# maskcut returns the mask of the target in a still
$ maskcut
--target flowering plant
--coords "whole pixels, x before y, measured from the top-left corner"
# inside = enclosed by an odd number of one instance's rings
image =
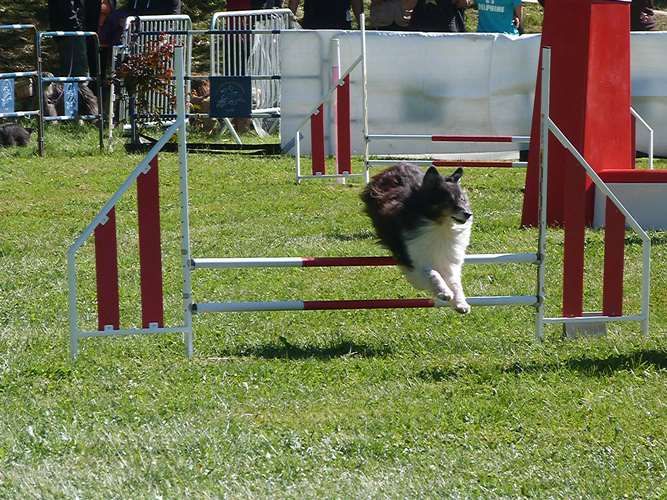
[[[143,111],[142,115],[160,114],[159,110],[152,110],[148,98],[150,92],[165,95],[171,103],[175,100],[172,82],[173,74],[172,64],[175,45],[168,35],[164,34],[157,39],[146,44],[143,51],[126,56],[117,69],[116,76],[123,81],[130,96],[136,98],[138,108]]]

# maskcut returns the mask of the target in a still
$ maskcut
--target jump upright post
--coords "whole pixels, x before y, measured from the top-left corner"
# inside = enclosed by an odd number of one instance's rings
[[[350,128],[351,104],[350,75],[361,62],[362,59],[360,55],[343,73],[340,67],[340,60],[337,56],[332,73],[334,77],[333,85],[316,106],[309,112],[296,130],[294,142],[296,162],[296,182],[300,184],[302,180],[322,179],[335,179],[344,180],[362,175],[352,173],[351,154],[351,137]],[[334,132],[336,139],[335,151],[336,155],[336,172],[328,175],[326,170],[325,123],[325,112],[328,104],[335,104],[335,123]],[[307,174],[302,174],[301,159],[301,133],[310,122],[311,152],[311,172]]]
[[[70,323],[70,354],[73,359],[77,356],[79,341],[84,338],[95,337],[112,337],[134,335],[152,335],[168,333],[183,333],[187,356],[192,356],[191,298],[184,294],[183,319],[182,324],[172,327],[164,326],[158,180],[158,153],[174,134],[178,134],[180,177],[180,191],[187,201],[187,146],[186,127],[184,49],[178,46],[175,51],[176,95],[177,100],[176,119],[85,229],[68,250],[69,313]],[[140,265],[142,310],[142,323],[140,327],[122,327],[120,316],[115,208],[118,201],[136,182],[138,197]],[[84,330],[79,324],[76,256],[78,251],[93,233],[95,238],[98,320],[97,330]],[[181,249],[183,268],[183,290],[190,290],[189,219],[187,203],[181,206]]]

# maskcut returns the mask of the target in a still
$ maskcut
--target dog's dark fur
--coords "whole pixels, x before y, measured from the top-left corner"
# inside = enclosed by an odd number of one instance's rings
[[[405,235],[416,230],[421,225],[429,221],[437,222],[444,217],[458,217],[457,222],[465,222],[472,214],[467,196],[458,182],[464,172],[459,168],[449,177],[442,177],[433,166],[424,175],[417,166],[407,163],[400,163],[376,175],[363,192],[361,196],[365,204],[365,210],[372,221],[381,244],[390,250],[400,264],[412,269],[413,264],[407,252]]]
[[[472,214],[468,198],[460,183],[463,170],[459,168],[449,176],[441,176],[435,167],[430,167],[424,175],[416,165],[400,163],[374,176],[361,195],[367,213],[371,219],[381,244],[390,250],[408,279],[415,287],[428,290],[443,300],[452,300],[458,312],[468,312],[469,308],[461,285],[460,276],[466,249],[469,242],[472,219]]]
[[[30,128],[27,129],[17,124],[8,123],[8,124],[0,125],[0,147],[23,146],[27,146],[29,142],[32,131]]]

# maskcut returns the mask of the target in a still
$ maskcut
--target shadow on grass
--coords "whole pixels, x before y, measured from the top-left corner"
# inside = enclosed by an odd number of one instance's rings
[[[333,232],[328,234],[327,237],[336,240],[345,242],[350,241],[354,241],[371,240],[376,238],[375,234],[369,230],[365,230],[350,234],[338,232]]]
[[[285,338],[281,338],[279,342],[270,343],[241,349],[236,353],[232,354],[239,356],[248,356],[266,359],[284,359],[293,360],[316,359],[324,360],[349,357],[387,357],[392,351],[386,346],[378,347],[365,344],[361,344],[353,342],[343,341],[333,345],[323,346],[300,346],[292,344]]]
[[[579,358],[551,364],[534,364],[523,366],[519,363],[504,368],[501,372],[519,374],[524,373],[565,370],[576,371],[588,376],[608,376],[621,371],[633,371],[651,368],[659,370],[667,369],[667,355],[664,351],[648,350],[646,351],[639,351],[602,358]]]
[[[438,382],[471,376],[491,379],[499,375],[510,374],[517,375],[566,371],[578,372],[584,376],[595,377],[606,377],[622,371],[633,371],[649,369],[660,370],[667,370],[667,353],[656,350],[647,350],[612,356],[605,358],[579,358],[553,363],[531,363],[527,364],[516,362],[509,365],[492,366],[459,364],[447,367],[435,367],[423,369],[417,373],[417,377],[426,381]]]

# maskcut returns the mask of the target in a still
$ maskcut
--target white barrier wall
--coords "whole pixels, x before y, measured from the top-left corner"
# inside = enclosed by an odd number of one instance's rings
[[[439,34],[368,32],[368,101],[371,133],[424,134],[529,135],[540,39],[540,35],[514,36],[494,34]],[[292,151],[296,129],[331,86],[333,61],[332,40],[339,39],[343,72],[360,55],[361,39],[360,32],[302,30],[281,34],[282,109],[281,132],[283,149]],[[634,107],[655,130],[655,151],[657,155],[667,155],[667,65],[664,60],[667,49],[667,32],[632,33],[632,70]],[[459,152],[516,150],[516,145],[474,145],[397,141],[374,141],[371,146],[371,154],[437,154]],[[352,147],[355,154],[362,154],[361,66],[352,73]],[[334,145],[332,112],[326,110],[326,140],[328,153],[333,154]],[[647,151],[648,134],[638,125],[638,149]],[[308,125],[303,133],[302,152],[310,153],[310,130]]]

